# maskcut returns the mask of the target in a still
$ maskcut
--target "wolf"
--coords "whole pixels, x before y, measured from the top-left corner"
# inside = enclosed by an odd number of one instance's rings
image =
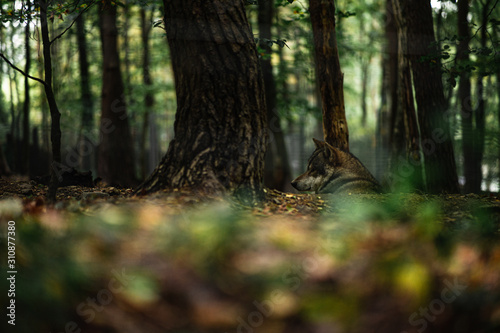
[[[380,184],[359,160],[352,154],[336,148],[325,142],[317,140],[313,138],[316,148],[309,160],[306,172],[295,179],[291,183],[293,187],[300,191],[313,191],[316,193],[334,193],[338,194],[363,193],[382,193]]]

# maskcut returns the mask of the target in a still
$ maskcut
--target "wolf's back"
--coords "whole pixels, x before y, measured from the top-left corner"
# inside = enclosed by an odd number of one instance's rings
[[[362,163],[359,159],[349,152],[345,152],[335,148],[337,152],[338,161],[328,160],[329,164],[335,163],[337,166],[333,169],[330,177],[324,185],[320,189],[320,193],[379,193],[383,192],[379,183]]]

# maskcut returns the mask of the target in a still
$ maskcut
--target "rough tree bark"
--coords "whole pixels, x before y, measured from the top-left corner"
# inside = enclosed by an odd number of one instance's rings
[[[118,32],[116,27],[117,7],[108,0],[100,9],[100,24],[103,60],[103,77],[100,130],[101,139],[98,150],[98,174],[106,183],[123,186],[136,186],[136,181],[134,167],[134,153],[124,94],[124,87],[121,74],[120,61],[117,45]]]
[[[267,140],[266,131],[266,109],[262,78],[253,35],[245,14],[244,1],[164,0],[165,24],[172,59],[178,107],[174,126],[175,136],[160,164],[152,174],[139,188],[138,192],[150,192],[162,189],[186,188],[207,193],[220,194],[230,192],[241,198],[257,199],[261,194],[264,155]]]
[[[337,46],[335,24],[335,7],[334,0],[310,0],[310,16],[314,38],[315,60],[322,102],[323,122],[323,126],[325,141],[336,147],[349,152],[349,136],[347,123],[345,115],[345,111],[343,89],[343,74],[340,67],[338,50]]]
[[[414,1],[394,0],[394,7],[395,13],[398,17],[398,22],[407,27],[407,39],[412,42],[408,44],[408,54],[413,76],[413,84],[415,91],[415,98],[417,103],[418,117],[421,139],[421,147],[424,157],[424,168],[426,185],[428,192],[459,192],[458,180],[454,154],[449,128],[446,105],[446,101],[444,95],[440,69],[435,58],[438,53],[435,43],[431,6],[429,1]]]

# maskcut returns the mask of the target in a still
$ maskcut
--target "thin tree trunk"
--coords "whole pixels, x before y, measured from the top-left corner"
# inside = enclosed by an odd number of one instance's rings
[[[134,152],[127,111],[120,65],[120,60],[117,45],[118,33],[116,24],[117,14],[117,8],[109,1],[101,5],[100,16],[100,24],[103,60],[103,76],[100,129],[101,139],[98,150],[98,174],[108,184],[131,187],[136,184],[134,161]]]
[[[474,145],[472,107],[471,92],[471,84],[470,73],[465,69],[460,75],[458,91],[458,99],[460,107],[462,134],[462,148],[464,163],[464,169],[465,183],[464,190],[466,193],[475,192],[473,179],[475,178],[474,171]],[[469,60],[469,45],[470,35],[467,17],[469,12],[469,0],[458,0],[458,11],[457,15],[459,43],[457,47],[457,66],[464,68]]]
[[[497,100],[499,101],[497,107],[497,113],[498,127],[497,128],[500,133],[500,68],[499,68],[496,75],[497,87]],[[500,145],[498,145],[498,153],[497,151],[498,157],[497,155],[498,163],[498,187],[500,190]]]
[[[30,152],[30,91],[29,79],[26,75],[24,78],[24,93],[23,116],[23,130],[22,143],[20,172],[23,174],[29,174],[29,166],[30,162],[29,158]],[[29,74],[31,65],[30,42],[30,25],[26,23],[25,30],[25,45],[26,49],[25,58],[25,68],[24,73]],[[30,11],[31,3],[30,1],[27,1],[27,11]]]
[[[9,98],[10,102],[9,109],[11,118],[10,129],[10,134],[13,140],[13,143],[17,141],[18,131],[16,125],[17,122],[15,102],[14,98],[14,94],[15,74],[13,76],[12,72],[15,70],[9,68],[8,72],[9,74]],[[16,161],[17,157],[13,156],[13,170],[18,170]]]
[[[382,54],[381,65],[381,76],[380,95],[381,101],[379,109],[377,110],[376,125],[376,161],[375,176],[378,180],[382,178],[387,170],[387,152],[389,151],[388,146],[388,103],[387,99],[388,83],[388,69],[387,71],[388,63],[386,56]]]
[[[272,49],[270,43],[272,36],[271,32],[274,3],[272,1],[264,0],[258,2],[258,19],[259,41],[259,46],[263,51],[260,60],[264,84],[266,104],[267,108],[266,112],[269,126],[270,122],[279,126],[279,119],[274,119],[275,115],[276,99],[276,88],[272,71],[272,62],[271,64]],[[278,188],[276,176],[276,156],[278,152],[275,143],[273,132],[269,128],[270,138],[269,145],[265,155],[264,174],[264,185],[269,188]]]
[[[1,88],[0,91],[0,119],[1,123],[6,124],[7,124],[6,113],[6,108],[4,104],[5,100],[4,97],[4,92]],[[5,38],[3,25],[0,25],[0,53],[3,53],[3,46]],[[0,60],[0,86],[3,86],[3,80],[5,72],[4,71],[4,66],[3,68],[4,62]]]
[[[274,2],[270,0],[259,1],[258,10],[258,21],[260,42],[260,46],[266,54],[260,60],[263,76],[265,91],[267,110],[267,115],[270,134],[270,145],[268,148],[265,159],[265,170],[264,183],[267,187],[277,189],[283,191],[290,181],[291,177],[287,151],[284,138],[284,134],[282,129],[280,116],[276,109],[276,87],[271,60],[272,49],[269,41],[272,37],[271,29],[274,15]]]
[[[187,188],[208,193],[233,193],[241,199],[256,200],[262,195],[263,162],[267,140],[266,129],[266,108],[263,85],[254,39],[246,15],[243,1],[164,0],[165,24],[174,74],[178,107],[174,127],[175,135],[161,163],[149,178],[139,187],[138,191],[151,192],[161,189]]]
[[[7,161],[3,148],[4,143],[3,138],[0,138],[0,176],[5,176],[10,174],[11,170]],[[7,109],[5,103],[4,105],[5,99],[4,92],[0,88],[0,124],[7,124]],[[3,52],[3,48],[4,34],[3,27],[4,26],[0,25],[0,52]],[[4,85],[3,84],[3,80],[5,72],[4,71],[3,61],[0,61],[0,86]]]
[[[6,157],[3,148],[4,141],[2,137],[0,143],[0,176],[5,176],[10,175],[11,171]],[[0,124],[7,124],[7,111],[3,101],[5,101],[4,96],[3,90],[0,89]],[[3,28],[0,24],[0,52],[4,51],[3,50],[3,41],[4,39]],[[4,72],[3,61],[0,61],[0,85],[4,84],[3,83]]]
[[[47,14],[48,0],[42,0],[39,2],[40,6],[40,14],[44,62],[44,86],[51,117],[51,138],[52,150],[51,177],[48,194],[48,200],[52,202],[56,201],[56,195],[59,181],[61,164],[61,142],[60,115],[52,87],[52,60],[47,18]]]
[[[80,159],[79,163],[81,168],[84,170],[90,170],[92,167],[92,158],[95,148],[94,144],[90,138],[94,120],[94,102],[91,90],[90,89],[90,81],[89,64],[87,52],[87,44],[85,28],[85,19],[83,14],[76,19],[76,32],[78,47],[78,63],[80,71],[80,85],[82,109],[82,125],[78,141],[78,155]]]
[[[473,186],[471,190],[475,193],[481,193],[481,188],[483,176],[482,171],[482,163],[484,154],[485,140],[485,113],[486,101],[484,97],[484,74],[488,69],[483,69],[479,71],[479,76],[476,82],[476,93],[477,107],[474,113],[475,128],[474,131],[474,155],[473,162],[474,164],[473,169],[474,177]],[[487,27],[488,23],[488,13],[490,9],[491,0],[487,0],[482,9],[482,16],[480,32],[481,44],[481,48],[485,49],[487,45],[488,35]],[[480,55],[480,60],[484,59],[484,55]],[[486,61],[480,61],[484,63]]]
[[[90,138],[92,129],[93,128],[94,108],[93,98],[90,87],[90,78],[85,26],[84,16],[82,15],[76,19],[78,52],[79,56],[80,84],[82,111],[81,124],[82,122],[78,145],[80,161],[79,160],[80,167],[84,170],[90,170],[92,166],[91,162],[95,146]]]
[[[499,134],[500,132],[500,67],[497,67],[496,77],[497,97],[497,130]],[[498,172],[497,173],[498,180],[497,181],[499,192],[500,190],[500,145],[498,145],[497,150],[497,164],[498,162],[497,168]],[[496,26],[494,29],[497,39],[500,38],[500,29]]]
[[[415,108],[413,93],[411,78],[411,72],[410,67],[407,61],[405,59],[400,65],[400,81],[401,79],[400,92],[405,128],[406,158],[414,167],[415,172],[414,172],[411,180],[413,189],[425,190],[424,181],[421,165],[420,135],[418,125],[417,116]]]
[[[130,47],[129,28],[131,27],[130,22],[130,13],[129,6],[131,6],[131,0],[125,0],[125,4],[123,7],[123,15],[124,19],[123,32],[123,52],[124,74],[124,89],[126,93],[126,101],[127,105],[132,106],[134,102],[132,92],[133,88],[131,83],[132,81],[130,55]],[[131,120],[136,115],[130,114]]]
[[[368,85],[370,70],[371,54],[369,53],[365,56],[363,55],[363,51],[361,51],[360,58],[361,82],[361,111],[362,109],[361,123],[362,127],[366,127],[366,125],[368,110],[367,98],[368,92]],[[359,20],[360,26],[360,37],[363,38],[366,34],[365,23],[361,16]]]
[[[322,100],[323,125],[325,141],[345,151],[349,151],[349,136],[347,123],[345,115],[345,110],[343,88],[343,74],[340,67],[339,57],[336,38],[335,21],[335,7],[334,0],[310,0],[310,15],[314,37],[315,59],[316,66]]]
[[[11,121],[10,132],[13,142],[13,151],[11,155],[12,157],[12,167],[14,171],[20,171],[20,157],[19,150],[17,146],[20,136],[19,122],[20,116],[18,112],[17,106],[20,105],[20,96],[19,87],[17,83],[17,72],[13,69],[9,67],[9,87],[10,97],[9,95],[10,105]],[[10,44],[14,46],[14,41],[15,29],[12,29],[10,35]],[[11,51],[10,58],[14,60],[15,54],[13,47],[10,51]]]
[[[390,154],[389,159],[389,164],[385,166],[395,166],[399,156],[402,156],[404,149],[404,127],[399,125],[403,123],[401,113],[399,90],[398,51],[399,46],[397,29],[392,0],[387,0],[385,6],[386,19],[385,28],[385,33],[387,40],[386,51],[387,53],[384,62],[385,79],[383,85],[385,88],[383,91],[387,105],[385,109],[387,110],[381,126],[381,138],[383,146],[387,153]],[[381,155],[382,159],[388,155]]]
[[[443,21],[443,15],[445,8],[446,4],[445,2],[441,2],[439,11],[436,16],[437,16],[436,21],[436,29],[437,47],[438,51],[442,49],[442,41],[447,33],[444,28]],[[453,90],[454,86],[448,83],[446,92],[444,91],[446,103],[447,110],[450,106],[450,101],[453,95]],[[439,58],[439,66],[442,67],[442,60],[443,59]]]
[[[51,150],[50,135],[50,125],[49,123],[50,111],[48,107],[47,99],[42,97],[40,101],[41,117],[41,132],[42,142],[41,144],[42,150],[47,151],[47,152]],[[44,65],[36,61],[38,72],[38,77],[42,78],[44,75]],[[37,39],[37,49],[40,50],[43,46],[41,41]],[[44,85],[41,85],[41,90],[40,92],[41,96],[45,95],[45,89]],[[49,165],[46,165],[47,169],[50,169],[50,163],[49,161]],[[39,33],[41,36],[41,28]],[[46,160],[50,161],[51,158]]]
[[[149,126],[149,152],[150,150],[148,161],[148,174],[153,171],[156,166],[158,165],[161,158],[161,154],[160,149],[158,137],[158,125],[156,121],[156,115],[153,111],[149,113],[149,118],[148,122]]]
[[[146,10],[142,8],[140,11],[141,23],[141,36],[143,48],[142,59],[143,79],[143,83],[145,87],[145,111],[143,117],[143,123],[140,142],[141,152],[140,162],[141,164],[141,179],[145,179],[150,171],[148,165],[149,160],[147,154],[147,147],[148,129],[150,129],[150,125],[149,121],[151,117],[151,113],[155,102],[154,97],[151,91],[152,81],[150,70],[150,56],[149,39],[152,26],[151,24],[151,20],[154,10],[151,11],[151,16],[148,18],[146,14]],[[150,144],[149,154],[156,154],[156,152],[152,150],[152,146]]]
[[[362,127],[366,127],[367,117],[368,112],[367,97],[368,91],[369,69],[370,59],[361,59],[361,108],[362,112],[361,123]]]

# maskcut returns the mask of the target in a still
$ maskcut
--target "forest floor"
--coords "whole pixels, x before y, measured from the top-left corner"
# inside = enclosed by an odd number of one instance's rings
[[[58,202],[52,206],[45,202],[47,187],[22,178],[0,178],[0,246],[7,230],[6,221],[16,221],[16,278],[17,332],[40,332],[83,331],[89,333],[114,332],[156,333],[165,332],[185,333],[206,332],[268,333],[467,332],[500,332],[500,198],[499,194],[467,195],[388,194],[338,196],[286,193],[266,189],[266,200],[252,207],[246,207],[231,199],[200,197],[187,192],[159,193],[146,196],[133,196],[133,189],[99,186],[95,187],[65,186],[58,189]],[[3,278],[0,289],[9,290]]]
[[[256,205],[253,210],[256,215],[277,214],[286,214],[294,216],[314,217],[323,211],[333,211],[342,210],[342,205],[348,201],[376,200],[381,203],[386,202],[391,195],[362,195],[342,197],[335,200],[328,195],[286,193],[265,188],[266,199],[260,205]],[[397,197],[408,212],[414,212],[425,202],[439,203],[441,216],[444,221],[451,223],[472,218],[472,214],[484,211],[485,213],[500,214],[500,193],[488,193],[486,194],[444,194],[440,195],[420,194],[401,194]],[[140,201],[142,197],[133,195],[133,189],[106,186],[86,187],[74,185],[58,188],[56,208],[61,209],[67,208],[74,209],[104,202],[118,204]],[[43,207],[45,203],[45,196],[49,187],[23,177],[11,177],[9,178],[0,178],[0,199],[20,198],[28,207]],[[155,201],[164,206],[169,206],[181,208],[207,201],[206,197],[200,197],[188,192],[161,192],[144,197],[151,202]]]

